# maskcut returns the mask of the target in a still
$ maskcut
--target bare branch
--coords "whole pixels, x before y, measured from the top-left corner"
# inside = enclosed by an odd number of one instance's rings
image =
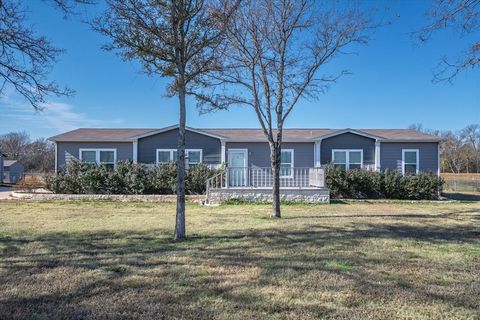
[[[59,54],[61,54],[63,50],[53,47],[45,37],[36,35],[34,31],[31,27],[26,26],[26,16],[25,11],[18,2],[12,1],[0,1],[0,77],[3,81],[0,91],[0,95],[4,94],[4,90],[8,87],[12,87],[30,103],[36,110],[40,110],[48,95],[65,96],[69,96],[75,93],[71,89],[58,86],[55,82],[46,80],[48,75]]]
[[[418,31],[412,33],[412,37],[420,43],[423,43],[431,40],[434,34],[442,30],[450,29],[458,33],[463,37],[476,34],[480,29],[480,0],[436,0],[435,3],[427,13],[428,24]],[[435,82],[440,82],[445,81],[452,82],[458,74],[468,69],[474,69],[480,65],[480,43],[477,38],[468,48],[458,53],[457,57],[451,58],[444,57],[435,69],[433,80]]]

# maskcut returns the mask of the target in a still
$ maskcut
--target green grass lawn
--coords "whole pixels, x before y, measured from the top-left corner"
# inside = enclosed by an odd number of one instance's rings
[[[93,202],[0,202],[0,319],[316,319],[478,319],[480,312],[480,202],[435,203],[419,202],[342,203],[327,205],[299,205],[283,206],[283,219],[271,219],[269,205],[236,205],[215,207],[187,206],[187,222],[188,242],[171,243],[174,220],[174,205],[168,204]]]

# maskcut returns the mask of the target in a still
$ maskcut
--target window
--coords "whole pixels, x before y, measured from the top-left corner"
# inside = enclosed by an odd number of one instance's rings
[[[177,160],[177,150],[175,149],[157,149],[157,158],[156,160],[157,164],[167,163],[172,162]]]
[[[177,153],[177,149],[157,149],[157,163],[159,164],[163,163],[167,163],[176,161],[178,156]],[[198,164],[202,162],[202,157],[203,153],[202,149],[187,149],[185,150],[189,165],[194,165]]]
[[[188,161],[189,165],[194,165],[198,164],[202,162],[202,150],[200,149],[187,149],[186,152],[187,158],[188,156]]]
[[[405,174],[414,174],[418,173],[419,169],[419,150],[417,149],[403,149],[402,152],[402,173]]]
[[[293,177],[294,156],[294,152],[293,149],[284,149],[286,150],[281,150],[281,156],[280,173],[280,177]]]
[[[332,161],[334,166],[339,167],[345,170],[361,169],[363,165],[363,150],[353,150],[333,149],[332,152]]]
[[[108,168],[112,169],[115,167],[116,159],[116,149],[80,149],[80,160],[87,163],[100,164],[105,164]]]

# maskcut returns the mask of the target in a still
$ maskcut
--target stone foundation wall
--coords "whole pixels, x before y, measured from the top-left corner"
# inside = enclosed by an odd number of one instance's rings
[[[91,194],[64,194],[42,193],[11,192],[11,199],[38,200],[42,201],[49,200],[84,200],[93,201],[97,200],[120,201],[126,202],[129,201],[154,202],[176,202],[176,195],[113,195]],[[186,195],[186,202],[191,203],[204,203],[206,199],[206,195]]]
[[[233,199],[250,202],[272,202],[272,189],[211,189],[208,200],[209,204],[218,204]],[[327,188],[319,188],[317,189],[281,189],[280,194],[281,201],[303,202],[310,203],[330,203],[330,190]]]

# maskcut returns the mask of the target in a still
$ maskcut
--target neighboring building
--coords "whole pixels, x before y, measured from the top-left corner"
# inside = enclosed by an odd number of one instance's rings
[[[3,167],[3,174],[4,182],[12,183],[16,183],[22,179],[24,174],[24,166],[17,160],[4,160]]]
[[[439,173],[439,137],[407,129],[284,129],[282,149],[282,167],[287,178],[294,168],[309,168],[320,167],[328,163],[333,163],[346,169],[387,170],[397,170],[403,173],[430,172]],[[173,161],[176,157],[178,126],[172,126],[160,129],[78,129],[49,138],[56,143],[56,170],[60,169],[71,160],[79,160],[88,162],[105,163],[112,166],[119,160],[132,160],[139,163],[152,164]],[[213,166],[227,165],[231,168],[270,168],[269,147],[266,139],[261,129],[199,129],[187,128],[186,141],[187,152],[190,164],[203,163]]]
[[[1,183],[5,182],[3,180],[4,175],[3,170],[4,162],[4,158],[7,156],[0,151],[0,183]]]

